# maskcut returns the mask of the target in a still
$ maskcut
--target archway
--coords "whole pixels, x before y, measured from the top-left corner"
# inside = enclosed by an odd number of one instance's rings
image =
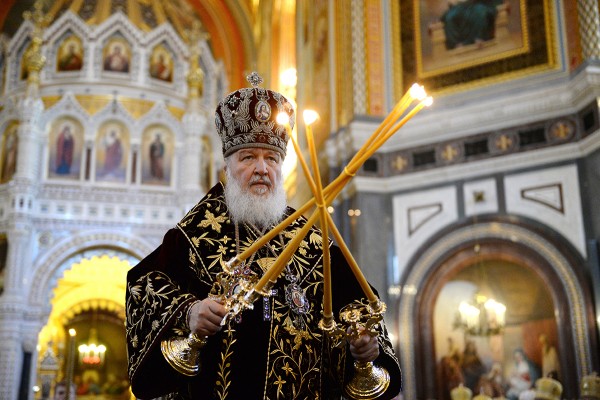
[[[89,396],[99,399],[109,395],[113,398],[130,398],[127,376],[127,361],[125,341],[125,305],[126,275],[129,269],[151,250],[152,246],[136,237],[102,232],[89,232],[55,244],[37,266],[29,299],[31,305],[39,309],[41,319],[39,326],[43,326],[37,336],[37,350],[39,354],[32,383],[43,399],[52,395],[55,384],[60,381],[75,381],[78,385],[78,398],[83,399]],[[92,343],[97,346],[104,345],[103,352],[89,351]],[[87,353],[78,347],[82,345],[88,345]]]
[[[42,391],[48,390],[48,378],[54,378],[52,383],[63,381],[74,381],[77,385],[77,395],[101,395],[110,390],[113,394],[121,394],[128,389],[127,376],[127,363],[124,326],[124,307],[126,275],[131,266],[129,260],[120,258],[117,254],[101,254],[103,249],[96,249],[97,255],[89,256],[72,265],[57,282],[51,302],[52,309],[47,323],[39,334],[38,349],[44,357],[55,356],[58,362],[55,376],[46,373],[47,365],[38,369],[38,385]],[[78,350],[82,346],[95,346],[94,350],[86,349]]]
[[[569,244],[565,239],[547,229],[517,218],[505,219],[492,216],[469,221],[447,228],[427,243],[411,263],[412,267],[403,279],[402,294],[400,298],[398,320],[400,336],[401,362],[404,373],[404,394],[406,398],[439,398],[438,379],[434,379],[441,354],[436,354],[436,344],[434,316],[436,304],[443,289],[456,280],[468,281],[469,268],[481,262],[481,257],[488,262],[503,262],[515,271],[520,269],[539,280],[539,285],[547,288],[547,296],[553,303],[551,307],[556,317],[557,333],[562,359],[571,369],[562,379],[565,387],[564,396],[577,397],[577,378],[593,372],[592,355],[597,347],[595,339],[587,334],[594,321],[588,305],[591,294],[586,284],[583,259]],[[495,275],[495,280],[504,280],[508,283],[515,278],[514,274]],[[479,254],[473,254],[477,244]]]

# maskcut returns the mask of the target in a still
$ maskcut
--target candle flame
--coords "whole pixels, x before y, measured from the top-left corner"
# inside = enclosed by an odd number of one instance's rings
[[[71,327],[68,332],[71,337],[77,336],[76,335],[76,330],[72,328]]]
[[[420,101],[426,98],[427,96],[426,92],[423,86],[416,83],[411,86],[411,87],[409,91],[411,97]]]
[[[289,124],[290,119],[289,115],[285,112],[281,112],[277,115],[276,119],[277,123],[281,125],[284,125]]]
[[[316,121],[319,117],[318,113],[316,111],[307,109],[303,111],[303,115],[304,119],[306,125],[310,125]]]
[[[424,105],[424,106],[428,107],[432,105],[433,103],[433,98],[430,96],[428,96],[422,101]]]

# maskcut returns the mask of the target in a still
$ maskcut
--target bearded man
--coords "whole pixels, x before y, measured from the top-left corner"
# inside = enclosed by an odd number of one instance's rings
[[[323,244],[331,247],[333,310],[336,315],[345,305],[366,304],[367,300],[338,247],[323,239],[319,230],[313,226],[267,295],[256,301],[251,309],[245,310],[234,318],[226,318],[229,310],[211,294],[222,267],[295,210],[287,207],[282,175],[282,167],[288,140],[286,129],[275,122],[277,113],[286,112],[293,123],[295,113],[291,103],[279,93],[259,87],[261,80],[253,73],[249,78],[254,87],[241,89],[226,96],[216,109],[216,126],[222,141],[227,183],[215,185],[206,195],[174,228],[167,232],[161,245],[129,272],[127,288],[127,334],[130,378],[133,392],[137,397],[150,398],[169,395],[173,399],[340,399],[345,387],[354,374],[353,361],[372,362],[389,373],[389,387],[377,398],[390,400],[400,392],[400,368],[383,323],[376,325],[377,336],[364,333],[339,347],[318,325],[323,313]],[[237,267],[234,274],[242,279],[260,278],[307,220],[301,216]],[[167,362],[161,351],[161,342],[173,337],[187,337],[190,333],[206,339],[200,350],[198,376],[183,375]]]

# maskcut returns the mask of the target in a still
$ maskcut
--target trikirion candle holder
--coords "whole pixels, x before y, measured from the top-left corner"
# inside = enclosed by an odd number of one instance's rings
[[[374,293],[346,245],[327,208],[367,160],[392,136],[424,107],[432,105],[432,100],[421,85],[415,84],[405,94],[375,131],[352,158],[336,179],[323,188],[321,182],[311,125],[319,118],[315,111],[305,110],[304,114],[307,137],[315,178],[311,175],[309,168],[293,135],[289,115],[278,116],[277,122],[284,126],[293,143],[296,154],[314,196],[302,206],[228,262],[222,264],[223,268],[212,287],[210,297],[217,298],[229,311],[223,320],[222,325],[231,321],[246,309],[252,309],[257,298],[270,296],[271,289],[313,225],[319,220],[324,242],[328,241],[330,232],[334,238],[368,300],[368,305],[358,306],[351,304],[344,307],[340,313],[340,324],[336,323],[331,310],[332,297],[328,246],[324,246],[324,281],[323,316],[318,326],[339,345],[358,337],[362,334],[377,335],[376,327],[383,319],[386,307]],[[235,268],[248,259],[267,243],[314,206],[315,210],[301,229],[296,230],[293,237],[275,260],[260,278],[240,276]],[[381,395],[389,386],[389,372],[371,362],[354,361],[354,376],[344,389],[347,396],[356,400],[371,400]],[[162,342],[161,349],[167,361],[178,371],[186,375],[196,375],[199,370],[199,352],[206,341],[191,334],[186,338],[170,338]],[[419,102],[408,110],[415,101]]]

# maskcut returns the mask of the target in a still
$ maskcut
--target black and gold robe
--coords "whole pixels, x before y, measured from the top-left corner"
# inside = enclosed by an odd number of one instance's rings
[[[188,336],[187,312],[193,301],[207,297],[224,262],[228,261],[255,241],[260,234],[252,227],[240,223],[237,236],[235,226],[231,221],[224,201],[223,186],[219,183],[172,229],[167,232],[161,245],[128,273],[126,298],[128,357],[128,367],[133,393],[140,398],[152,398],[169,394],[176,398],[207,399],[340,399],[344,385],[353,375],[353,361],[347,344],[336,347],[318,326],[323,311],[322,238],[319,230],[312,228],[273,287],[271,297],[257,299],[253,308],[243,311],[239,317],[226,324],[201,350],[200,371],[197,376],[187,377],[175,371],[166,361],[161,352],[160,341],[173,336]],[[331,245],[333,310],[335,318],[342,307],[351,303],[366,302],[365,297],[339,249]],[[261,275],[266,267],[306,222],[305,218],[299,218],[255,254],[246,273]],[[391,377],[390,388],[379,398],[388,400],[399,393],[401,379],[399,365],[383,323],[379,323],[380,354],[375,363],[387,369]],[[294,304],[293,294],[305,294]],[[293,287],[302,291],[289,291]]]

